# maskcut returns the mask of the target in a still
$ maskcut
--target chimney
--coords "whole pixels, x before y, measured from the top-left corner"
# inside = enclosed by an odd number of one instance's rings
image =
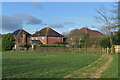
[[[85,32],[87,35],[88,32],[88,28],[86,26],[85,28]]]
[[[26,41],[26,35],[24,31],[23,32],[23,37],[24,43],[28,43]]]

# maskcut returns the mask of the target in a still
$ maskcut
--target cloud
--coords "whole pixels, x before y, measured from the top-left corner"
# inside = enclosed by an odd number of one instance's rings
[[[38,8],[42,8],[42,6],[40,2],[34,2],[32,3],[34,7]]]
[[[76,25],[74,22],[63,22],[63,23],[51,24],[45,24],[42,26],[46,27],[57,28],[61,28],[65,27],[70,26],[72,27]]]
[[[1,23],[0,25],[2,25],[2,32],[3,31],[13,31],[17,29],[23,28],[23,26],[24,24],[35,25],[41,24],[43,22],[41,20],[33,16],[31,16],[27,14],[16,14],[11,16],[1,15],[2,19],[2,24]]]
[[[65,27],[61,24],[50,24],[50,27],[55,28],[60,28]]]
[[[58,28],[63,28],[65,26],[62,24],[44,24],[41,26],[45,27]]]
[[[71,22],[64,22],[65,25],[73,25],[77,23]]]
[[[76,29],[77,28],[69,28],[68,32],[69,31],[72,31]]]

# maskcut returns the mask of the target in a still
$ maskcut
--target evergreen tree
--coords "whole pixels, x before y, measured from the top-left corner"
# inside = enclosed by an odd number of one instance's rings
[[[103,37],[100,41],[99,43],[101,47],[106,48],[108,47],[109,49],[111,47],[110,40],[110,38],[108,37]]]
[[[9,34],[4,34],[2,38],[2,50],[4,51],[8,51],[12,50],[13,46],[14,48],[14,43],[15,39],[12,37],[11,33],[7,33]]]
[[[112,38],[113,40],[114,45],[120,45],[120,29],[119,29]]]

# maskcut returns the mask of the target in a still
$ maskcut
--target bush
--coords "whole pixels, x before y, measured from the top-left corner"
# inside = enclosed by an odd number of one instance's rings
[[[22,44],[18,47],[26,48],[29,49],[31,46],[28,42],[27,44]]]
[[[2,50],[4,51],[8,51],[12,50],[13,46],[14,48],[14,43],[15,39],[12,37],[11,33],[9,33],[4,35],[3,34],[2,41]]]
[[[25,43],[25,48],[29,49],[31,46],[28,42],[26,45]]]
[[[120,30],[117,31],[119,32],[116,32],[114,36],[112,38],[114,44],[116,45],[120,45]]]
[[[101,47],[106,48],[108,47],[109,49],[111,47],[110,40],[110,38],[108,37],[104,37],[100,40],[99,44]]]
[[[42,45],[39,46],[41,47],[65,47],[62,45],[46,45],[42,44]]]

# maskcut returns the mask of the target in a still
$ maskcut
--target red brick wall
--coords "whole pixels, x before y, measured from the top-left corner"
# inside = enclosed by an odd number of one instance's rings
[[[31,37],[31,40],[40,40],[43,44],[46,44],[46,37],[42,36],[44,37],[44,39],[41,37]],[[32,39],[32,38],[33,38],[34,39]]]
[[[28,37],[27,39],[27,43],[29,43],[31,39],[31,37]]]
[[[56,42],[63,42],[63,37],[48,37],[44,36],[43,35],[44,39],[41,37],[43,36],[39,37],[33,37],[29,38],[32,40],[32,38],[35,40],[39,40],[44,44],[52,44]]]
[[[56,42],[63,42],[63,37],[48,37],[48,44],[52,44]]]
[[[22,44],[29,43],[30,39],[31,41],[30,37],[25,38],[23,37],[19,37],[19,39],[14,42],[17,44]]]

